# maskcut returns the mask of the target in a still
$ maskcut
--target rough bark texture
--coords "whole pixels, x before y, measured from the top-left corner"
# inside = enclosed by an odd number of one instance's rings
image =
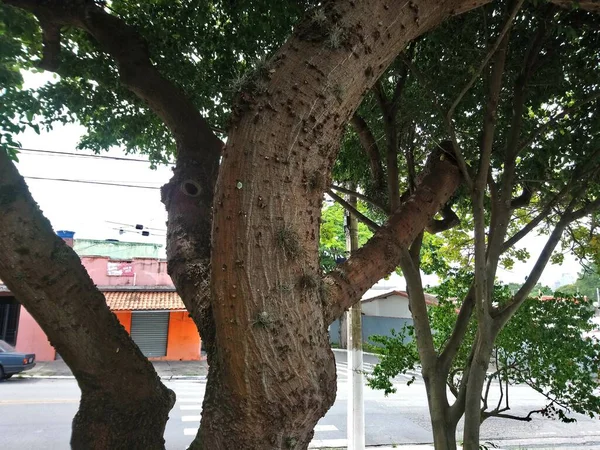
[[[72,449],[164,449],[163,434],[169,412],[175,401],[175,395],[161,383],[152,366],[142,354],[107,306],[104,297],[97,289],[74,251],[58,238],[31,197],[24,181],[5,152],[0,152],[0,252],[3,256],[0,260],[0,277],[41,326],[52,344],[72,370],[82,391],[80,408],[73,422]]]
[[[214,206],[213,247],[220,250],[212,254],[213,314],[217,324],[216,341],[219,351],[216,364],[222,375],[214,391],[213,405],[206,401],[201,428],[202,449],[230,448],[233,442],[239,448],[305,448],[312,437],[314,425],[332,404],[335,396],[335,368],[327,337],[327,325],[383,274],[384,269],[370,270],[371,281],[360,275],[362,264],[350,264],[351,280],[359,286],[352,288],[338,276],[323,286],[318,276],[317,250],[321,199],[338,146],[343,124],[352,116],[364,93],[408,42],[451,14],[458,2],[423,1],[416,3],[337,2],[324,5],[328,23],[320,25],[307,21],[299,25],[293,37],[275,55],[267,69],[268,90],[265,94],[249,90],[240,95],[219,175]],[[446,158],[433,190],[423,189],[406,208],[417,217],[406,224],[404,218],[387,227],[388,240],[383,247],[392,246],[392,232],[406,233],[408,244],[418,234],[457,186],[459,177],[455,165]],[[334,24],[344,29],[341,41],[334,43],[330,34]],[[349,291],[352,295],[345,305],[340,298]],[[396,265],[392,253],[386,266]],[[333,294],[334,301],[324,300]]]

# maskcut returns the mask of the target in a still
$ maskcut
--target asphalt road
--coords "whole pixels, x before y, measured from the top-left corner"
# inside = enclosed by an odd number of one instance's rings
[[[0,383],[0,449],[36,450],[40,449],[65,450],[69,448],[70,424],[78,406],[79,390],[74,380],[28,379],[17,378]],[[380,392],[365,388],[365,397],[367,445],[415,443],[426,443],[432,440],[428,416],[424,384],[419,378],[410,388],[405,385],[406,377],[397,380],[398,393],[386,397]],[[504,443],[516,447],[534,448],[538,446],[545,448],[560,444],[561,448],[600,449],[600,420],[577,415],[578,423],[566,424],[537,417],[530,422],[519,422],[496,419],[485,421],[481,434],[484,440],[507,439]],[[186,448],[195,435],[201,413],[200,408],[205,388],[204,381],[171,381],[164,383],[176,392],[178,401],[172,411],[165,435],[168,450],[180,450]],[[338,354],[338,393],[336,403],[316,427],[314,445],[335,447],[346,446],[346,402],[348,395],[345,355]],[[544,404],[542,397],[527,387],[517,386],[511,390],[513,413],[523,414]],[[365,368],[368,372],[377,359],[367,356]]]

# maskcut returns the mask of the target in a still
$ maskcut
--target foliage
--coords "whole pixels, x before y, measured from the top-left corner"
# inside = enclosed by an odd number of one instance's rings
[[[597,301],[597,291],[600,287],[600,273],[599,266],[594,265],[585,268],[579,275],[578,279],[572,284],[559,287],[557,291],[570,295],[579,295],[588,297],[592,301]]]
[[[534,297],[528,299],[498,336],[494,351],[494,369],[487,374],[487,382],[496,389],[502,389],[505,403],[497,405],[488,405],[486,391],[484,395],[485,417],[503,413],[510,408],[506,391],[511,385],[526,384],[545,396],[549,402],[545,408],[537,412],[548,415],[553,411],[560,420],[569,421],[568,412],[587,414],[594,417],[600,414],[600,397],[594,394],[597,384],[598,365],[600,361],[600,342],[581,336],[594,328],[590,320],[595,313],[591,304],[580,297],[563,297],[543,302]],[[406,337],[415,334],[411,327],[391,337],[372,337],[371,339],[384,345],[381,362],[375,368],[369,383],[371,387],[384,390],[386,394],[394,391],[391,381],[396,375],[414,369],[419,362],[415,341]],[[469,287],[471,274],[459,272],[432,290],[438,295],[439,306],[430,309],[429,313],[434,336],[436,350],[441,350],[453,331],[459,304],[458,298],[463,298]],[[452,392],[458,390],[476,332],[476,325],[474,319],[455,360],[447,382]],[[511,297],[509,286],[497,285],[495,289],[494,300],[501,304]]]
[[[320,254],[321,266],[325,271],[329,271],[340,261],[348,255],[346,248],[345,219],[345,211],[343,207],[336,203],[323,209],[321,218],[320,237],[320,244],[319,248]],[[372,236],[372,232],[362,223],[358,223],[358,232],[359,246],[362,246]],[[360,212],[367,214],[367,209],[362,202],[358,202],[358,208]]]
[[[419,363],[419,358],[414,337],[414,328],[411,326],[405,326],[399,331],[391,330],[391,336],[370,336],[369,340],[379,345],[377,350],[380,357],[380,362],[374,368],[372,373],[368,378],[368,384],[371,388],[383,390],[386,396],[397,391],[392,382],[393,378],[400,374],[405,374],[410,370],[415,370]],[[413,377],[407,383],[409,386],[416,379]]]
[[[0,4],[0,87],[0,142],[5,146],[19,146],[13,136],[27,127],[49,129],[56,123],[79,123],[87,129],[78,147],[101,151],[117,145],[128,151],[147,154],[153,161],[166,161],[175,150],[173,138],[164,125],[141,100],[120,84],[116,63],[99,49],[98,44],[85,33],[76,29],[66,29],[62,35],[59,77],[40,87],[23,90],[21,70],[35,70],[40,60],[42,39],[37,22],[32,16],[19,9]],[[142,3],[120,0],[110,2],[110,11],[135,28],[146,39],[152,59],[159,65],[162,74],[182,88],[211,124],[220,129],[226,128],[233,96],[237,93],[229,87],[254,68],[256,64],[277,49],[291,32],[293,23],[311,5],[311,1],[293,0],[273,3],[265,0],[245,1],[243,9],[234,2],[216,0],[204,2],[174,2],[163,0]]]
[[[551,295],[555,292],[549,287],[540,283],[537,283],[532,290],[532,295]],[[523,284],[517,283],[508,283],[506,286],[510,292],[514,294],[516,292],[523,286]]]

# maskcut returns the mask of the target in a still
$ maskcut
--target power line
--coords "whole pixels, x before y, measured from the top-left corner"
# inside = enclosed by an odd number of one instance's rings
[[[148,234],[144,234],[144,232],[135,232],[137,231],[128,230],[121,228],[113,228],[111,229],[119,231],[119,234],[129,233],[139,235],[146,237],[150,236],[165,237],[167,236],[164,234],[151,233],[147,231],[145,233],[147,233]]]
[[[53,178],[45,177],[25,176],[23,177],[27,179],[49,181],[64,182],[79,183],[86,184],[101,185],[123,187],[145,189],[160,190],[160,187],[146,186],[126,184],[112,183],[108,182],[92,181],[71,179]]]
[[[27,152],[44,154],[60,156],[71,157],[77,157],[101,159],[123,161],[151,163],[149,160],[134,158],[119,157],[113,156],[90,154],[84,154],[68,152],[48,150],[39,149],[21,148],[13,148],[20,152]],[[176,163],[169,161],[166,163],[172,165]]]
[[[144,229],[158,231],[166,232],[167,230],[166,229],[162,229],[149,227],[139,224],[129,224],[111,221],[106,220],[108,221],[104,221],[107,223],[129,227],[136,228],[134,229],[140,230]]]

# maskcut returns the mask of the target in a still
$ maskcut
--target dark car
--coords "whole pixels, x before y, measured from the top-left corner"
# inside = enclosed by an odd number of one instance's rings
[[[31,369],[35,366],[35,354],[26,354],[17,352],[15,349],[4,341],[0,340],[0,381],[9,378],[13,375],[20,372]]]

